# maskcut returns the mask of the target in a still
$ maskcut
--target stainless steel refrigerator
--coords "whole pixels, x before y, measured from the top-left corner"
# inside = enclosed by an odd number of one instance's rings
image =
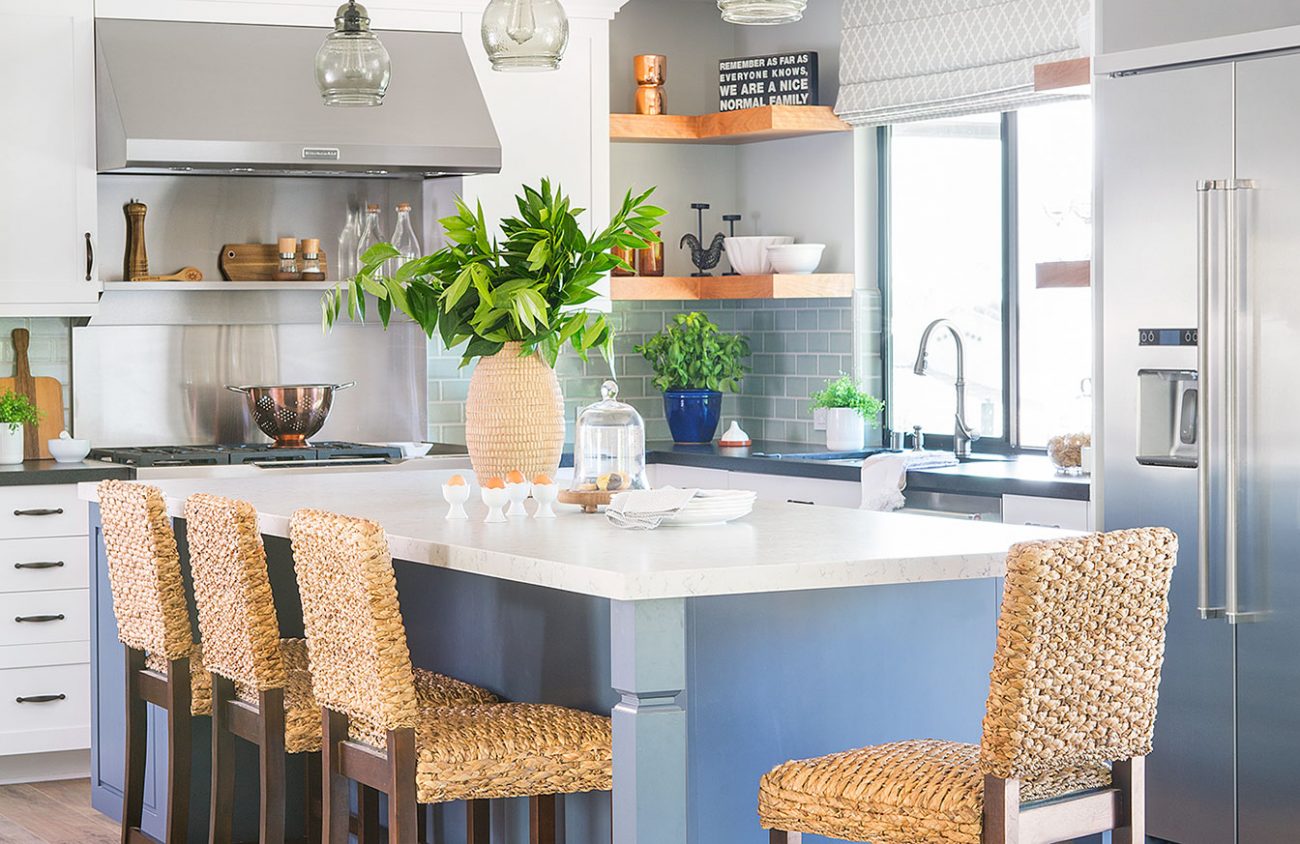
[[[1104,529],[1163,524],[1179,533],[1180,553],[1171,592],[1167,651],[1148,778],[1148,833],[1181,844],[1275,844],[1300,841],[1300,377],[1300,53],[1284,53],[1145,72],[1097,81],[1098,232],[1095,259],[1100,355],[1099,497]]]

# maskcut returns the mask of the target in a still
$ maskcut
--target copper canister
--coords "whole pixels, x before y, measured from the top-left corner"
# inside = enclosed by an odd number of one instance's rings
[[[658,54],[647,54],[634,56],[634,76],[638,85],[635,97],[636,114],[657,115],[667,113],[665,92],[663,86],[666,80],[666,57]]]
[[[626,277],[636,275],[636,254],[638,250],[631,247],[617,246],[613,246],[610,253],[626,262],[632,267],[629,269],[619,266],[614,267],[611,271],[612,276]]]
[[[639,274],[643,276],[660,277],[664,275],[664,245],[661,238],[658,242],[649,243],[646,247],[637,250],[637,266]],[[656,236],[662,235],[660,231],[655,231]]]

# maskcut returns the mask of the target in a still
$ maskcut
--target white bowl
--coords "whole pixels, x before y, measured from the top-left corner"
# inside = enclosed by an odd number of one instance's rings
[[[90,441],[86,439],[59,438],[47,440],[47,446],[55,461],[61,463],[73,463],[83,461],[89,452],[91,447]]]
[[[780,236],[725,237],[724,246],[728,260],[734,272],[744,275],[764,275],[772,272],[772,265],[767,256],[768,246],[793,243],[793,237]]]
[[[820,263],[825,244],[815,243],[799,243],[797,244],[774,245],[767,247],[767,254],[774,272],[784,274],[806,274],[814,272]]]

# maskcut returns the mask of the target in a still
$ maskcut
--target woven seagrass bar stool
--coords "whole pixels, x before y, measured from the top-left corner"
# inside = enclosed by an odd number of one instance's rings
[[[153,840],[142,830],[148,726],[147,703],[167,711],[168,775],[165,844],[182,844],[188,837],[191,762],[191,716],[211,714],[211,678],[203,665],[201,648],[194,643],[175,538],[161,492],[156,487],[111,479],[97,485],[113,608],[120,640],[125,646],[126,723],[125,728],[125,770],[121,827],[123,844]]]
[[[1144,756],[1150,752],[1168,609],[1167,594],[1177,551],[1176,537],[1166,529],[1148,528],[1017,545],[1010,550],[989,695],[980,745],[934,740],[904,741],[781,764],[760,779],[758,815],[773,844],[795,844],[803,833],[875,844],[1008,844],[1063,841],[1111,830],[1113,844],[1144,844]]]
[[[347,844],[347,782],[352,779],[388,795],[388,843],[411,844],[416,840],[417,805],[468,800],[469,843],[488,844],[488,799],[530,797],[533,844],[552,844],[556,834],[557,795],[611,789],[611,734],[609,718],[552,705],[512,703],[449,706],[421,680],[427,675],[412,668],[387,540],[382,528],[373,522],[314,510],[298,510],[291,519],[290,534],[308,642],[313,689],[323,716],[324,842]]]
[[[259,840],[262,844],[283,843],[286,811],[285,753],[307,754],[307,842],[319,841],[321,714],[312,693],[306,639],[281,637],[256,510],[248,502],[199,493],[186,500],[185,515],[199,626],[205,646],[205,665],[212,675],[212,807],[209,839],[212,844],[229,844],[232,832],[234,771],[233,739],[237,736],[259,747],[261,794]],[[486,691],[440,675],[426,674],[420,679],[436,698],[447,703],[475,704],[496,700]],[[363,793],[360,802],[362,842],[375,840],[377,796]]]

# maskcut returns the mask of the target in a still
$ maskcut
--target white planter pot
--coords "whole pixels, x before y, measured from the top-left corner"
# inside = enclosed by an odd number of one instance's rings
[[[16,430],[12,430],[8,424],[0,424],[0,465],[22,464],[24,455],[24,429],[20,425]]]
[[[865,420],[857,411],[847,408],[829,408],[826,413],[826,444],[829,451],[855,451],[863,449],[865,437]]]

